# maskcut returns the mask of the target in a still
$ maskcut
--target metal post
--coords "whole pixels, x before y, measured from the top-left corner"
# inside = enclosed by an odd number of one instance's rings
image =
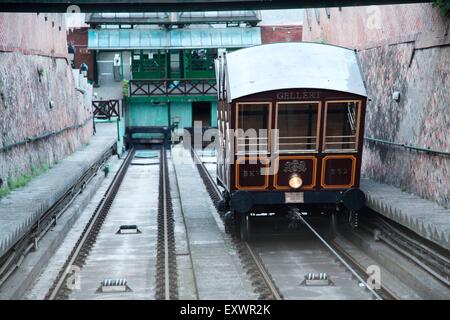
[[[98,86],[98,69],[97,60],[98,50],[93,50],[94,66],[93,64],[94,81],[94,87]]]
[[[124,65],[123,58],[123,51],[120,51],[121,59],[121,79],[123,82],[124,76],[124,72],[123,63]]]

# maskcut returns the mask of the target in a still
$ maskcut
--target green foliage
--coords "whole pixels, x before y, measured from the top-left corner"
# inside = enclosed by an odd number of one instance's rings
[[[14,181],[12,177],[8,177],[7,180],[7,185],[10,190],[13,189],[14,183]]]
[[[38,70],[39,81],[41,81],[41,80],[44,75],[44,69],[41,67],[39,67]]]
[[[110,170],[109,164],[106,164],[103,169],[105,176],[106,177],[107,177]]]
[[[450,0],[434,0],[432,6],[434,7],[438,7],[441,15],[442,16],[444,17],[448,15],[450,11]]]
[[[122,82],[122,92],[124,97],[127,97],[128,95],[129,81],[125,79]]]
[[[7,107],[5,95],[3,91],[4,84],[2,79],[0,77],[0,101],[4,103],[4,108],[6,109],[9,107]]]
[[[32,177],[31,175],[26,174],[22,174],[15,182],[14,188],[18,188],[22,187],[26,185],[31,181]]]
[[[7,186],[3,188],[0,188],[0,198],[1,198],[8,195],[11,191]]]
[[[0,198],[5,196],[9,194],[12,190],[22,187],[26,186],[32,179],[42,174],[47,171],[48,171],[49,167],[45,164],[41,164],[39,168],[36,168],[33,164],[30,169],[30,173],[26,173],[22,174],[17,178],[15,180],[12,176],[8,177],[7,182],[5,187],[1,188],[0,189]]]
[[[6,146],[8,143],[8,134],[5,130],[2,134],[3,145]]]
[[[8,179],[7,184],[9,189],[12,190],[22,187],[29,183],[30,180],[31,182],[32,176],[27,174],[22,174],[22,175],[17,178],[18,179],[13,179],[12,177],[8,177]]]

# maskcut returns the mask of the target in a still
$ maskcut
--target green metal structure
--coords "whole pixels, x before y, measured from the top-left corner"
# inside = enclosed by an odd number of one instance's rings
[[[123,107],[125,132],[132,139],[152,139],[162,135],[167,135],[166,131],[159,132],[156,128],[171,129],[173,134],[182,135],[185,128],[193,127],[195,121],[201,121],[203,127],[217,127],[217,93],[214,61],[220,49],[230,51],[245,47],[261,44],[261,29],[255,26],[259,19],[259,12],[241,12],[227,15],[220,12],[213,16],[200,13],[180,13],[175,17],[171,15],[133,14],[128,16],[112,14],[91,14],[87,21],[96,27],[88,31],[88,48],[98,52],[121,53],[121,77],[124,78],[123,53],[128,51],[130,76],[124,84]],[[213,27],[209,26],[216,20],[219,25]],[[193,28],[189,27],[189,21],[197,25]],[[142,26],[146,24],[156,24],[152,26]],[[177,24],[172,25],[175,20]]]
[[[160,79],[166,77],[167,61],[166,53],[162,50],[133,50],[132,55],[132,66],[131,64],[133,79]]]
[[[217,56],[217,49],[196,49],[174,50],[132,50],[132,79],[159,79],[184,78],[188,79],[203,78],[215,78],[214,65],[214,60]]]

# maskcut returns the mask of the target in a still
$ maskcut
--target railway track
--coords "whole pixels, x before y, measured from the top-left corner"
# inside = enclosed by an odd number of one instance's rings
[[[351,257],[342,250],[339,250],[336,245],[331,245],[298,213],[298,218],[311,232],[326,250],[322,248],[316,249],[318,255],[327,256],[329,253],[329,264],[334,266],[337,259],[338,263],[344,267],[340,271],[339,278],[346,277],[345,273],[349,272],[351,276],[348,280],[348,288],[352,287],[356,289],[346,298],[359,298],[367,292],[366,299],[374,299],[381,300],[385,298],[392,299],[391,295],[383,290],[379,293],[371,288],[362,277],[366,271],[348,261]],[[264,262],[259,249],[255,247],[253,243],[247,242],[242,242],[237,235],[233,235],[233,241],[237,247],[246,268],[252,279],[256,290],[262,299],[269,299],[280,300],[286,298],[309,298],[306,296],[283,296],[282,291],[274,279],[271,271],[273,266]],[[211,176],[198,155],[192,150],[191,150],[199,172],[214,203],[218,210],[220,207],[220,202],[223,198],[222,193]],[[317,272],[318,273],[310,272],[306,277],[311,277],[303,282],[324,282],[333,283],[328,278],[328,274]],[[298,270],[293,269],[291,273],[295,275],[298,274]],[[299,282],[295,277],[288,282]],[[305,289],[300,287],[295,289],[298,291]],[[337,267],[332,270],[338,270],[341,268]],[[299,265],[294,264],[293,268]],[[290,289],[287,289],[288,294]],[[306,289],[311,290],[311,288]]]
[[[82,267],[96,239],[102,225],[107,215],[127,171],[131,161],[134,156],[135,150],[131,150],[128,154],[107,190],[104,196],[98,205],[68,258],[65,263],[63,268],[60,272],[46,296],[46,300],[66,299],[71,288],[68,288],[69,278],[72,275],[74,266],[78,268]]]
[[[139,156],[133,148],[128,154],[82,232],[77,242],[46,296],[48,300],[73,299],[91,299],[102,292],[106,298],[126,298],[168,300],[178,298],[173,209],[171,199],[166,149],[162,146],[157,157]],[[82,288],[73,289],[74,272],[83,279]],[[131,219],[136,225],[116,225],[121,221],[127,223]],[[104,269],[110,263],[111,270]],[[151,165],[159,163],[159,168]],[[156,190],[152,184],[160,186]],[[113,228],[120,227],[117,232]]]
[[[260,299],[282,300],[283,298],[276,285],[257,254],[249,244],[249,243],[241,241],[235,232],[231,232],[233,242],[237,249],[245,268]],[[204,165],[202,161],[195,151],[191,148],[191,154],[201,177],[209,194],[213,201],[214,205],[220,214],[220,203],[223,199],[222,193]],[[224,220],[224,214],[220,215]]]
[[[367,283],[366,279],[361,278],[364,273],[365,275],[365,271],[360,265],[356,264],[354,260],[352,262],[352,257],[341,248],[334,244],[329,243],[325,238],[321,236],[319,232],[309,223],[303,217],[300,212],[297,211],[296,216],[314,235],[329,251],[331,253],[332,257],[337,259],[352,275],[358,282],[358,286],[365,288],[371,295],[374,299],[379,300],[384,300],[384,298],[392,299],[392,297],[384,288],[380,288],[383,292],[378,292],[371,286]]]
[[[409,259],[421,268],[430,274],[446,286],[450,288],[450,256],[449,252],[442,249],[430,242],[423,239],[417,239],[411,232],[400,226],[395,226],[394,223],[388,221],[374,212],[370,215],[370,219],[363,219],[361,222],[361,228],[374,235],[375,239],[383,242],[393,249]]]
[[[170,191],[170,187],[168,170],[166,149],[161,147],[160,168],[159,199],[158,212],[158,216],[157,273],[157,283],[156,300],[173,300],[178,298],[177,289],[177,273],[175,249],[174,220]]]
[[[56,224],[59,219],[97,173],[99,169],[111,156],[113,152],[112,147],[96,162],[82,174],[80,178],[41,216],[24,236],[4,255],[0,259],[0,287],[8,280],[15,270],[19,268],[25,258],[32,250],[37,250],[39,242],[52,227]]]
[[[396,252],[402,258],[413,262],[415,268],[421,269],[436,279],[448,289],[450,276],[450,257],[447,251],[443,250],[434,244],[419,237],[403,227],[399,226],[374,212],[369,215],[360,215],[360,225],[358,229],[344,228],[347,232],[355,233],[359,230],[372,235],[375,241],[381,241]],[[317,255],[331,255],[331,260],[335,260],[349,272],[356,281],[352,280],[353,286],[356,284],[369,293],[370,298],[392,300],[399,299],[399,293],[395,292],[396,284],[390,284],[388,288],[383,282],[379,283],[377,289],[373,290],[367,287],[366,279],[374,282],[371,271],[366,270],[366,266],[356,258],[347,250],[352,248],[344,248],[339,243],[345,238],[344,234],[336,233],[336,239],[326,239],[299,213],[298,219],[316,238],[327,251],[317,250]],[[305,297],[294,297],[279,293],[286,291],[281,285],[277,286],[277,280],[273,281],[276,272],[267,264],[261,256],[262,251],[255,247],[256,241],[243,243],[235,236],[233,239],[244,261],[247,265],[250,275],[254,275],[256,269],[258,274],[257,278],[265,281],[256,280],[256,291],[261,293],[259,297],[274,299],[278,292],[279,297],[288,299],[292,298],[296,299]],[[221,209],[222,194],[199,156],[192,149],[192,154],[196,161],[198,170],[217,209]],[[411,285],[410,290],[416,291],[414,284],[408,282],[406,286]],[[423,292],[427,297],[427,288],[421,283]],[[292,245],[290,250],[305,249]],[[273,251],[284,250],[281,243],[279,248]],[[266,285],[261,287],[261,281]],[[275,237],[272,242],[279,240]],[[249,265],[248,260],[253,260]],[[266,245],[271,246],[268,241]],[[293,273],[299,271],[294,269]]]

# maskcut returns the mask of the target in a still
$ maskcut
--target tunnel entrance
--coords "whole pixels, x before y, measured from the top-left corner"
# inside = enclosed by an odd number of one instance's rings
[[[211,125],[211,102],[193,102],[192,105],[192,122],[193,120],[192,126],[194,126],[194,122],[197,121],[201,121],[202,123],[202,127],[210,127]]]

